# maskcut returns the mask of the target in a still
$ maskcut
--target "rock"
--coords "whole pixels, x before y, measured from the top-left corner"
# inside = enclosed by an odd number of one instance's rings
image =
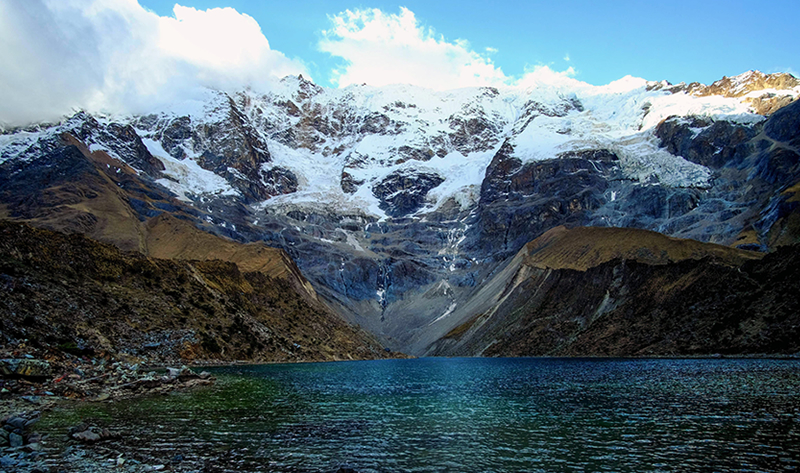
[[[95,431],[97,430],[87,429],[86,431],[80,432],[73,435],[71,437],[82,442],[91,443],[95,442],[101,439],[101,432]]]
[[[0,362],[0,373],[4,376],[10,376],[16,374],[17,368],[19,365],[20,360],[16,359],[2,359]]]
[[[198,379],[191,379],[184,382],[182,388],[188,389],[200,386],[208,386],[214,384],[213,378],[209,379],[202,379],[196,378]]]
[[[167,377],[172,378],[176,378],[181,375],[181,371],[180,369],[172,368],[169,367],[165,370],[167,370]]]
[[[87,428],[80,429],[81,425],[75,432],[71,432],[70,437],[84,443],[94,443],[103,440],[112,439],[118,436],[105,428],[101,428],[96,426],[91,426]]]
[[[778,110],[772,115],[767,122],[764,128],[765,133],[771,138],[775,140],[787,142],[793,146],[800,146],[800,101],[796,101]]]
[[[40,397],[36,396],[22,396],[21,399],[33,404],[40,404],[41,400]]]
[[[288,169],[276,166],[269,170],[262,173],[263,180],[267,187],[267,193],[272,196],[296,192],[298,188],[298,180],[296,175]]]
[[[6,424],[12,426],[14,430],[15,429],[22,429],[25,427],[27,420],[21,417],[14,417],[14,418],[7,419]]]
[[[713,168],[719,168],[729,163],[738,163],[753,151],[746,143],[758,133],[753,125],[743,125],[722,120],[716,121],[706,117],[671,117],[660,123],[656,128],[656,135],[661,141],[661,145],[674,155],[681,156],[690,161]]]
[[[135,382],[135,386],[138,388],[139,387],[146,389],[152,389],[161,385],[161,380],[156,378],[148,377],[146,378],[140,379]]]
[[[0,360],[0,374],[7,376],[17,376],[29,378],[44,378],[51,375],[51,368],[50,363],[44,360],[40,360],[27,358],[21,359],[4,359]]]
[[[345,171],[342,171],[340,185],[342,189],[345,193],[352,194],[357,192],[358,188],[366,182],[355,178],[351,174]]]
[[[471,230],[478,241],[475,250],[485,253],[509,256],[514,253],[526,243],[553,227],[564,224],[584,224],[591,216],[592,212],[605,204],[605,195],[612,179],[617,179],[620,172],[618,161],[613,153],[605,149],[589,150],[567,154],[560,158],[523,163],[515,154],[515,147],[507,142],[498,150],[488,168],[481,187],[478,211],[479,221]]]
[[[381,201],[380,208],[390,215],[396,217],[412,213],[420,209],[424,204],[428,192],[442,183],[444,179],[437,174],[412,171],[397,171],[392,173],[372,188],[373,195]]]
[[[9,435],[9,443],[12,448],[16,447],[20,447],[23,446],[24,441],[23,436],[17,433],[13,432],[12,431]]]
[[[0,457],[0,467],[7,468],[11,469],[10,468],[15,466],[16,464],[17,466],[17,461],[9,455],[4,455],[6,456]],[[12,470],[7,470],[10,471]]]
[[[24,446],[24,450],[29,453],[39,452],[43,450],[43,445],[38,441],[36,442],[31,442],[27,444]]]

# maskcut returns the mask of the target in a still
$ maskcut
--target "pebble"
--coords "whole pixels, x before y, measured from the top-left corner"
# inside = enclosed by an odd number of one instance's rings
[[[17,433],[13,432],[9,434],[9,443],[12,448],[20,447],[23,446],[23,436]]]
[[[33,404],[39,404],[40,402],[40,398],[37,396],[21,396],[21,400],[22,399],[29,402]]]

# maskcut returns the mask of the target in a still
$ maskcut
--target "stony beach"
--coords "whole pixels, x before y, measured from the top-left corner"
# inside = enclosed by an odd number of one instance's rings
[[[131,472],[158,471],[202,471],[203,465],[191,461],[185,462],[180,455],[169,458],[133,458],[125,449],[124,432],[89,422],[79,422],[57,439],[37,432],[37,424],[43,413],[53,409],[70,408],[87,403],[113,402],[139,396],[165,395],[175,391],[192,389],[212,385],[216,380],[207,372],[197,372],[176,362],[176,367],[155,367],[142,362],[132,363],[108,354],[73,354],[50,348],[42,349],[19,343],[2,348],[0,354],[0,471],[29,472],[92,472],[109,470]]]

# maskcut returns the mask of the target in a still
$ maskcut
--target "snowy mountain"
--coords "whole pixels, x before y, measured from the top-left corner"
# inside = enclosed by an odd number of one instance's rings
[[[753,71],[706,86],[649,82],[630,77],[599,87],[560,77],[542,76],[516,87],[459,89],[442,93],[410,86],[322,88],[300,77],[286,77],[267,91],[207,92],[204,97],[139,116],[94,116],[81,112],[57,125],[41,124],[0,134],[0,193],[4,211],[11,218],[37,220],[58,228],[52,214],[64,206],[84,212],[78,201],[44,206],[22,205],[15,191],[21,179],[56,179],[31,169],[52,165],[45,157],[73,142],[108,156],[108,169],[132,174],[158,198],[142,198],[132,205],[140,220],[175,211],[199,227],[240,241],[263,241],[287,250],[330,306],[383,338],[391,348],[423,353],[434,335],[455,326],[447,317],[462,310],[486,278],[501,267],[527,243],[557,225],[635,227],[698,240],[765,250],[779,240],[776,227],[788,213],[784,191],[798,182],[797,103],[800,81],[788,74],[766,75]]]

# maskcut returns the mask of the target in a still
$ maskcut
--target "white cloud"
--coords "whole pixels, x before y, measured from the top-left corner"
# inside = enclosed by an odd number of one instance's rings
[[[783,67],[774,67],[765,72],[772,74],[773,73],[787,73],[797,78],[800,78],[800,73],[799,73],[792,68],[787,66]]]
[[[96,112],[129,113],[143,112],[157,106],[192,96],[203,86],[226,90],[265,85],[271,78],[308,72],[303,64],[271,49],[257,22],[253,18],[229,8],[218,8],[201,11],[176,5],[173,17],[161,17],[142,8],[136,0],[0,0],[0,106],[0,124],[19,125],[42,120],[56,120],[75,109],[85,109]]]
[[[576,72],[574,68],[570,67],[563,71],[555,71],[546,65],[539,65],[531,67],[526,67],[526,72],[520,79],[514,82],[515,85],[525,88],[560,87],[575,89],[582,88],[589,85],[574,79]]]
[[[467,41],[458,39],[449,43],[441,36],[437,38],[432,30],[419,24],[413,12],[402,7],[399,14],[387,14],[378,9],[347,11],[331,17],[332,27],[324,31],[319,46],[320,50],[345,60],[345,65],[333,71],[332,82],[341,87],[353,84],[365,83],[375,86],[404,83],[440,90],[483,85],[497,85],[508,83],[509,79],[488,57],[471,50]]]
[[[569,53],[567,53],[563,58],[564,61],[569,62],[571,60],[570,57]]]

